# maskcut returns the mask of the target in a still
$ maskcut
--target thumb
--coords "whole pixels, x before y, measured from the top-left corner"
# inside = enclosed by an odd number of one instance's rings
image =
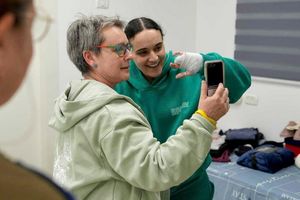
[[[207,86],[206,81],[202,80],[202,81],[201,85],[202,83],[201,88],[201,98],[205,99],[206,97],[207,99]]]

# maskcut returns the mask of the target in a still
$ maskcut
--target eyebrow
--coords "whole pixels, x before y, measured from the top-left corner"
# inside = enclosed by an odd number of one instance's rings
[[[103,44],[104,42],[102,44],[98,45],[97,46],[97,47],[104,46],[110,46],[111,47],[119,45],[126,45],[130,42],[126,42],[128,43],[123,42],[115,44]]]
[[[140,48],[142,49],[138,49],[136,52],[144,51],[150,49],[148,48]],[[163,43],[164,42],[160,42],[156,44],[151,48],[158,46],[158,45],[162,45]]]

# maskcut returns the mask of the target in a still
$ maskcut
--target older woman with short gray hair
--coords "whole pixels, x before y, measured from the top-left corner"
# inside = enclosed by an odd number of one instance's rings
[[[111,18],[103,16],[99,17],[100,16],[92,16],[88,17],[83,15],[82,18],[74,21],[69,27],[67,31],[67,51],[70,59],[73,63],[79,70],[83,74],[87,73],[89,66],[86,62],[84,58],[82,53],[86,50],[92,51],[96,54],[100,54],[101,48],[97,48],[97,45],[103,42],[104,38],[102,34],[99,30],[114,26],[118,27],[123,30],[124,26],[124,22],[117,17]]]

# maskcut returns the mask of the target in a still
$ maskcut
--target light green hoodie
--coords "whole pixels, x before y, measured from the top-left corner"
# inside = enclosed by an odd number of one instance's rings
[[[160,192],[179,184],[192,175],[204,161],[209,151],[211,142],[211,134],[213,127],[210,123],[199,115],[195,114],[189,120],[185,120],[175,135],[170,137],[166,142],[162,144],[153,137],[150,125],[137,105],[129,98],[118,94],[111,88],[99,82],[91,80],[73,81],[63,94],[56,100],[54,114],[48,124],[60,133],[58,139],[56,157],[54,165],[54,178],[72,191],[78,199],[131,200],[161,200]]]

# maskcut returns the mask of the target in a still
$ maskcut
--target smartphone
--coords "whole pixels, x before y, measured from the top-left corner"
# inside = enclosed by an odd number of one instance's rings
[[[204,71],[205,79],[207,83],[208,87],[208,91],[207,94],[208,96],[212,96],[215,92],[217,88],[219,83],[221,83],[225,84],[224,65],[223,61],[221,60],[214,60],[212,61],[206,61],[204,64]]]

